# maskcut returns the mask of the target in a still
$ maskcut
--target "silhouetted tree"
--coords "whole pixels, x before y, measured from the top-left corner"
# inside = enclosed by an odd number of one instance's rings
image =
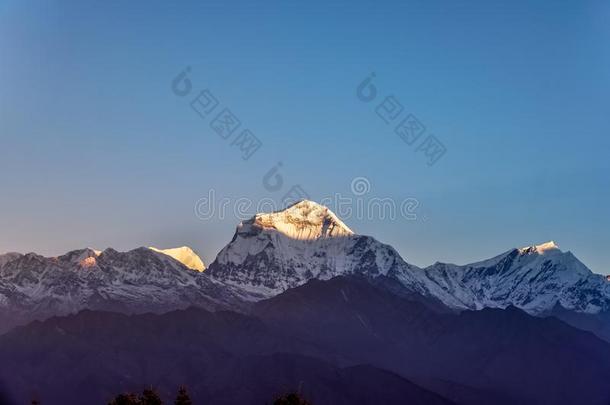
[[[175,405],[192,405],[192,402],[189,395],[188,394],[185,386],[180,386],[178,390],[178,393],[176,398],[174,402]]]
[[[131,393],[126,393],[124,394],[120,394],[113,399],[108,405],[140,405],[140,401],[136,395]]]
[[[158,394],[152,389],[145,389],[139,397],[132,393],[128,393],[120,394],[107,405],[164,405]]]
[[[150,389],[145,389],[142,394],[140,398],[140,404],[143,405],[162,405],[163,403],[158,394],[152,388]]]
[[[274,405],[312,405],[298,394],[294,393],[290,393],[276,399],[274,402]]]

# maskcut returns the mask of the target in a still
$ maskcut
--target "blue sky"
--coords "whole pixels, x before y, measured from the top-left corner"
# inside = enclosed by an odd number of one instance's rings
[[[366,197],[417,198],[420,220],[348,218],[344,221],[358,233],[369,234],[396,247],[407,261],[424,266],[439,260],[461,263],[482,259],[512,248],[554,239],[565,250],[571,250],[594,271],[610,274],[610,161],[610,47],[610,3],[603,1],[468,2],[430,1],[384,2],[267,2],[263,5],[237,1],[209,2],[14,2],[0,2],[0,251],[34,251],[52,256],[79,247],[130,249],[139,246],[193,246],[208,264],[231,237],[238,219],[233,216],[200,220],[194,213],[195,203],[213,189],[218,197],[279,200],[290,185],[300,184],[315,201],[339,193],[350,195],[350,182],[356,177],[366,177],[372,187]],[[202,119],[188,106],[195,93],[207,88],[263,142],[260,150],[245,162],[237,149],[210,129],[211,118]],[[447,152],[434,166],[427,166],[424,155],[402,141],[375,113],[376,104],[391,94],[446,146]],[[379,96],[368,105],[356,97],[356,86],[373,71]],[[194,93],[178,98],[171,90],[172,80],[188,65]],[[285,188],[272,193],[262,186],[262,177],[280,161]]]

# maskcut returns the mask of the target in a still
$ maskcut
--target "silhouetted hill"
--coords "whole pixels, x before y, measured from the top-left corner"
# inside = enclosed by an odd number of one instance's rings
[[[554,403],[607,403],[610,399],[610,388],[606,383],[610,375],[610,345],[590,333],[572,327],[552,317],[544,318],[533,317],[514,307],[464,312],[458,315],[437,312],[422,303],[401,298],[360,278],[334,278],[326,282],[315,280],[256,305],[254,313],[278,329],[321,345],[340,364],[364,362],[394,371],[410,379],[420,381],[449,381],[489,393],[495,393],[494,401],[510,398],[533,403],[549,401]],[[428,387],[437,390],[448,384],[429,383]]]
[[[126,315],[105,312],[85,311],[73,316],[52,318],[42,322],[35,322],[0,337],[0,379],[15,401],[23,403],[36,393],[47,404],[82,403],[82,397],[93,403],[103,403],[119,392],[140,390],[150,384],[168,399],[179,385],[186,384],[195,400],[205,404],[267,403],[276,395],[299,388],[314,404],[387,404],[448,403],[440,395],[461,404],[541,404],[608,404],[610,392],[606,383],[610,377],[610,345],[590,333],[576,329],[554,318],[536,318],[515,308],[493,309],[455,314],[435,310],[422,299],[409,300],[358,277],[340,277],[325,281],[313,280],[254,306],[251,315],[191,308],[162,314]]]
[[[137,391],[150,384],[169,400],[179,385],[186,384],[197,404],[269,404],[274,396],[298,388],[315,404],[400,404],[406,401],[413,404],[450,404],[447,400],[412,383],[396,374],[366,365],[342,368],[320,359],[296,353],[311,351],[308,343],[293,342],[273,333],[258,319],[230,312],[211,313],[201,309],[190,309],[159,315],[125,315],[105,312],[83,311],[76,315],[33,323],[0,337],[0,378],[15,403],[25,403],[35,394],[47,404],[105,403],[118,392]]]

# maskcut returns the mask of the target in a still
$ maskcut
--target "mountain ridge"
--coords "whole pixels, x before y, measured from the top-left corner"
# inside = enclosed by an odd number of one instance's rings
[[[0,255],[0,315],[5,327],[53,315],[71,313],[85,308],[118,310],[129,313],[165,311],[197,304],[206,308],[231,308],[241,310],[262,299],[270,298],[313,279],[328,280],[338,276],[357,274],[373,280],[381,280],[406,296],[415,296],[455,311],[488,308],[504,308],[514,305],[534,315],[550,314],[558,305],[567,310],[587,314],[605,313],[610,310],[610,284],[605,277],[593,273],[570,252],[564,252],[553,242],[512,249],[492,258],[465,265],[438,263],[422,269],[405,261],[394,248],[370,236],[356,234],[325,206],[304,199],[281,211],[257,214],[239,224],[232,239],[220,252],[207,269],[199,257],[188,247],[165,249],[140,247],[124,253],[108,248],[101,252],[88,248],[72,251],[57,257],[45,257],[33,253]]]
[[[465,265],[437,263],[422,269],[405,261],[395,249],[378,241],[373,237],[357,234],[352,231],[329,235],[320,232],[324,217],[337,218],[329,209],[311,201],[304,200],[284,210],[268,214],[258,214],[238,226],[231,242],[223,248],[208,269],[210,276],[218,281],[243,289],[246,301],[268,298],[288,289],[301,285],[313,278],[324,279],[351,274],[364,274],[373,278],[384,276],[396,279],[411,293],[417,293],[439,301],[456,310],[506,307],[516,305],[533,314],[541,314],[551,310],[558,302],[566,309],[590,313],[610,310],[610,288],[605,278],[592,272],[570,252],[562,252],[554,241],[509,250],[492,258]],[[308,215],[311,211],[324,214],[315,215],[318,221],[311,222]],[[555,290],[549,290],[549,286],[555,286]],[[302,239],[303,234],[310,236]],[[301,230],[295,234],[294,229]]]
[[[100,253],[88,248],[72,251],[60,256],[47,258],[33,253],[16,256],[0,267],[0,332],[18,324],[55,315],[62,315],[76,312],[81,309],[105,309],[128,313],[159,312],[196,305],[208,308],[240,308],[240,301],[232,288],[220,285],[207,277],[201,277],[201,272],[189,268],[169,255],[141,247],[122,253],[109,247]]]

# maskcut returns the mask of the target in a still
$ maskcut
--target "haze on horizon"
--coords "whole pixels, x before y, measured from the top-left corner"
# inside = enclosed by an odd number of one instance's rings
[[[150,1],[145,8],[135,4],[66,1],[41,4],[7,1],[0,4],[0,191],[0,252],[17,251],[56,255],[81,247],[131,249],[140,246],[174,247],[186,245],[195,249],[208,265],[231,238],[239,219],[232,215],[202,221],[193,212],[197,201],[213,190],[218,198],[261,200],[268,197],[278,202],[292,184],[300,184],[315,202],[339,193],[350,196],[353,178],[367,178],[370,188],[365,196],[401,200],[417,198],[420,220],[341,218],[354,232],[370,235],[397,248],[406,261],[423,267],[437,261],[462,264],[484,259],[513,248],[555,240],[564,251],[570,250],[594,272],[610,274],[610,178],[610,115],[608,111],[610,88],[610,5],[600,1],[518,4],[480,0],[465,5],[434,1],[411,1],[407,3],[338,2],[301,5],[271,2],[260,6],[241,1],[171,4]],[[377,104],[391,94],[447,147],[447,153],[432,167],[376,115]],[[263,142],[259,151],[246,161],[229,141],[217,135],[189,104],[195,95],[207,88]],[[379,98],[371,105],[356,97],[356,87],[374,71]],[[172,91],[172,80],[189,65],[193,93],[183,99]],[[284,188],[273,192],[263,185],[263,177],[280,162]]]

